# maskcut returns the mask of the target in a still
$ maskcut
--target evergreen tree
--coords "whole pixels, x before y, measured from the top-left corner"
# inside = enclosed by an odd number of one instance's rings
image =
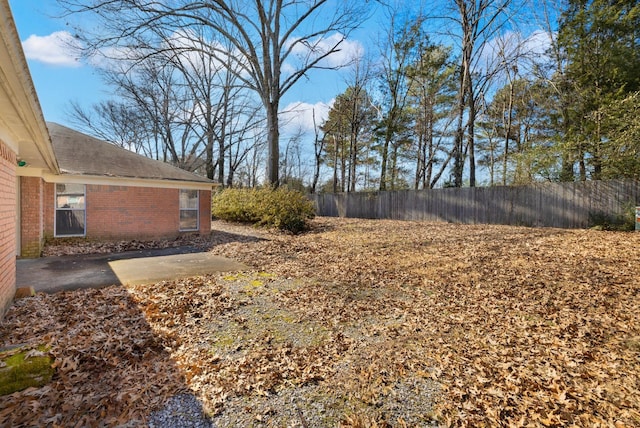
[[[548,118],[552,111],[550,101],[551,87],[539,80],[531,82],[525,79],[517,79],[497,91],[482,117],[480,124],[482,143],[480,147],[484,154],[480,162],[490,170],[491,184],[496,184],[498,176],[502,177],[499,182],[503,185],[514,184],[526,184],[540,179],[553,180],[557,179],[560,167],[553,139],[553,130],[550,126]]]
[[[338,96],[329,113],[328,118],[321,128],[324,133],[324,161],[328,166],[333,168],[333,174],[334,192],[341,191],[355,191],[358,180],[358,168],[361,163],[369,162],[368,155],[372,141],[372,131],[375,120],[375,113],[369,95],[363,87],[355,87],[351,86],[343,93]]]
[[[606,121],[615,121],[616,105],[640,88],[640,52],[638,45],[640,34],[640,4],[634,0],[568,0],[568,6],[561,19],[558,42],[566,62],[564,91],[568,92],[570,101],[567,132],[564,138],[564,149],[568,150],[577,165],[580,180],[604,178],[605,158],[611,144]]]
[[[418,61],[409,67],[410,89],[411,101],[413,105],[414,125],[413,131],[415,135],[413,154],[415,165],[414,189],[425,188],[433,188],[447,166],[450,158],[444,159],[440,157],[450,153],[444,141],[450,134],[449,129],[452,106],[455,96],[455,68],[451,63],[451,49],[431,44],[427,40]]]

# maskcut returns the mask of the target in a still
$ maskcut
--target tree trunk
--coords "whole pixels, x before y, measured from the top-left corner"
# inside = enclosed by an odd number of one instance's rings
[[[214,140],[211,129],[207,133],[207,138],[205,166],[207,176],[210,180],[214,179],[215,170],[215,166],[213,160],[213,152]]]
[[[351,136],[350,147],[350,152],[349,175],[349,183],[348,192],[355,192],[356,184],[356,177],[357,155],[357,136],[355,132],[352,132]]]
[[[434,187],[430,185],[433,173],[434,162],[435,160],[436,150],[434,146],[434,115],[432,110],[429,115],[428,125],[427,132],[427,139],[425,156],[426,162],[426,167],[423,179],[423,189],[431,188]]]
[[[334,194],[338,192],[338,144],[337,140],[335,136],[333,136],[334,144],[334,155],[333,176],[333,192]]]
[[[267,115],[267,128],[268,132],[267,137],[268,154],[267,167],[267,177],[268,183],[277,188],[279,184],[279,134],[278,111],[279,103],[277,99],[271,101],[266,105]]]
[[[601,180],[602,176],[602,160],[601,153],[600,149],[604,143],[602,140],[601,130],[602,116],[600,109],[595,113],[596,125],[596,129],[595,142],[594,147],[592,151],[592,157],[591,162],[593,166],[592,179],[595,180]]]
[[[397,190],[398,172],[398,155],[399,145],[395,143],[393,146],[391,162],[391,175],[390,180],[391,190]]]
[[[433,145],[433,139],[430,135],[428,146],[427,148],[428,152],[426,156],[428,160],[426,166],[425,172],[424,174],[422,188],[425,189],[429,188],[433,172],[434,159],[435,155]]]
[[[349,185],[347,190],[350,192],[355,192],[356,184],[356,172],[358,156],[357,157],[358,148],[359,128],[360,124],[358,118],[359,117],[358,104],[360,94],[360,90],[356,87],[354,90],[353,97],[351,117],[350,149],[349,156],[350,154],[349,171]]]
[[[222,185],[224,185],[224,163],[225,157],[224,159],[225,144],[224,140],[221,136],[218,140],[219,159],[218,166],[218,182]]]
[[[468,129],[467,142],[469,157],[469,187],[476,187],[475,166],[475,119],[476,114],[475,101],[471,93],[469,97],[469,118]]]
[[[464,105],[464,97],[461,93],[459,97],[457,117],[457,124],[454,141],[454,145],[452,153],[454,161],[453,171],[454,187],[462,187],[462,180],[464,163],[463,150],[463,145],[464,131],[463,122],[465,106]]]
[[[463,64],[464,79],[463,80],[463,93],[466,93],[466,101],[468,113],[467,132],[467,147],[469,159],[469,186],[474,188],[476,179],[475,174],[475,134],[476,106],[474,94],[474,87],[471,72],[472,53],[475,40],[470,39],[467,45],[464,49],[465,58]],[[459,176],[460,188],[462,185],[462,169]],[[464,166],[465,155],[462,166]]]
[[[387,181],[386,177],[388,157],[389,146],[391,137],[391,132],[388,128],[385,137],[385,138],[381,155],[382,155],[381,167],[380,180],[379,190],[382,191],[386,190],[386,181]]]
[[[425,174],[425,158],[426,156],[424,148],[425,147],[424,138],[424,132],[420,132],[418,136],[418,140],[417,155],[415,175],[414,184],[414,190],[418,190],[422,181],[423,181]]]
[[[322,159],[322,154],[324,147],[324,135],[321,140],[319,137],[319,130],[316,121],[315,114],[315,110],[313,110],[313,115],[312,115],[314,127],[314,173],[312,182],[311,187],[311,193],[314,194],[316,193],[318,182],[319,182],[320,170]]]
[[[347,156],[345,148],[345,142],[341,140],[340,161],[340,169],[341,175],[340,186],[341,192],[345,192],[346,184],[346,166]]]
[[[561,169],[559,179],[562,182],[571,182],[575,180],[574,169],[574,162],[573,157],[571,151],[564,148],[561,155],[562,156]],[[562,100],[563,104],[562,109],[562,131],[564,136],[568,135],[570,127],[570,120],[569,111],[564,100]]]
[[[315,157],[314,173],[311,188],[311,192],[312,194],[316,193],[317,187],[319,181],[320,173],[321,161],[321,157],[322,149],[320,149],[320,153],[319,154],[316,150]]]
[[[226,186],[230,188],[233,187],[233,183],[235,172],[235,168],[233,164],[231,156],[229,156],[229,170],[227,176],[226,182]]]
[[[507,122],[505,128],[505,143],[503,157],[503,185],[507,185],[507,173],[509,145],[511,133],[512,121],[513,100],[514,94],[514,87],[513,82],[510,82],[510,90],[507,108],[506,115],[507,113]]]

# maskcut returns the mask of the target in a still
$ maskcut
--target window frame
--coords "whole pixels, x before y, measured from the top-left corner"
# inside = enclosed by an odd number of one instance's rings
[[[200,215],[199,210],[200,206],[200,191],[196,189],[179,189],[179,232],[192,232],[199,231],[200,219]],[[195,228],[183,228],[182,223],[182,212],[192,212],[194,211],[196,212],[196,221]],[[195,192],[196,197],[195,199],[196,201],[195,208],[185,207],[182,206],[182,200],[183,202],[182,194],[185,192]]]
[[[54,231],[54,238],[81,237],[86,237],[86,232],[87,209],[86,204],[86,184],[66,183],[54,183]],[[58,185],[67,185],[82,186],[83,209],[68,207],[69,208],[62,207],[58,207]],[[77,212],[82,210],[83,214],[82,218],[83,220],[83,230],[82,234],[60,234],[58,231],[58,212]],[[80,195],[80,193],[76,193],[74,194]]]

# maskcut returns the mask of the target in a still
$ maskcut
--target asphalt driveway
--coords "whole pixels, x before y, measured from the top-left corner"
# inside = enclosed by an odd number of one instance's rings
[[[33,286],[36,291],[51,293],[66,290],[85,288],[96,288],[114,285],[152,283],[160,281],[219,272],[248,270],[247,266],[230,259],[213,255],[198,248],[186,246],[171,248],[133,251],[109,254],[71,255],[17,260],[17,287],[28,287]]]

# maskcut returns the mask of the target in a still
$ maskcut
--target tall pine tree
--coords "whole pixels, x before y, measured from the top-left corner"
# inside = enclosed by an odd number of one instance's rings
[[[558,42],[566,60],[566,90],[572,103],[569,107],[568,123],[564,146],[578,169],[579,180],[598,179],[617,175],[605,170],[611,167],[609,156],[613,142],[608,134],[611,121],[615,121],[616,106],[640,88],[640,52],[638,45],[640,34],[640,4],[635,0],[570,0],[560,22]]]

